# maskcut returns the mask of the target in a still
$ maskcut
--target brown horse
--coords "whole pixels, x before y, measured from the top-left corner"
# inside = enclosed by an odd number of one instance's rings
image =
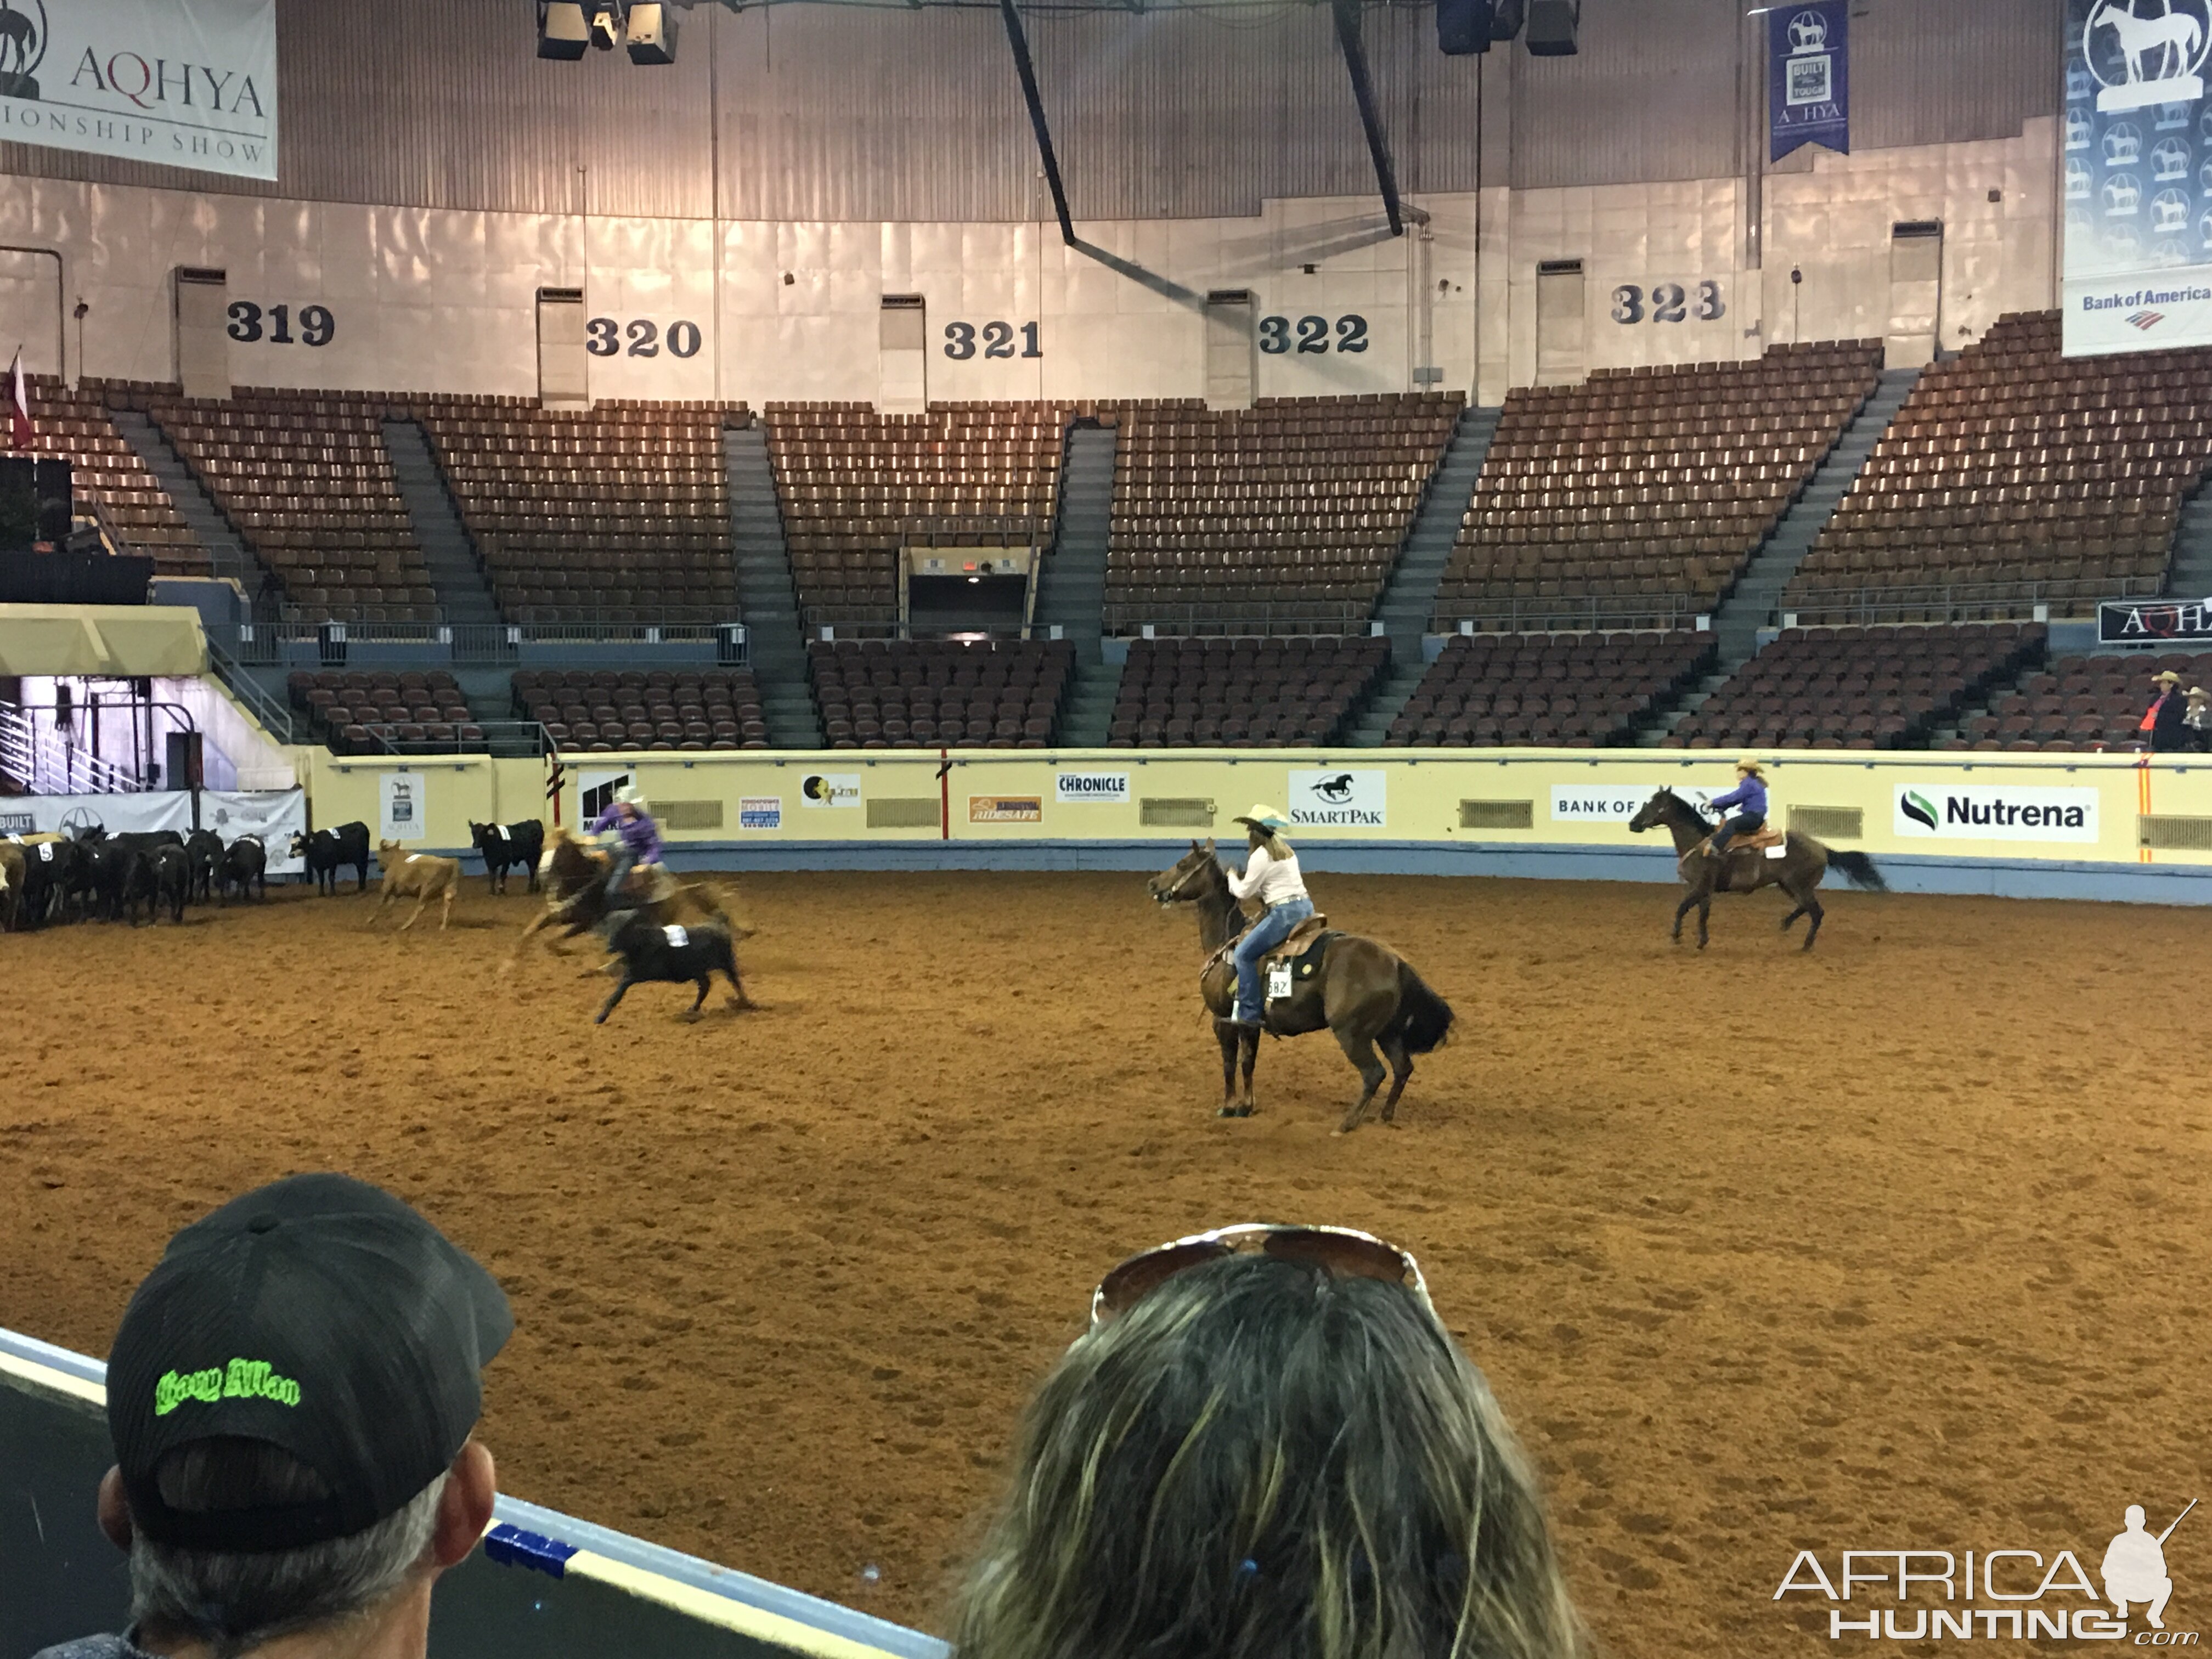
[[[545,908],[526,927],[506,964],[511,969],[533,937],[546,927],[563,927],[554,950],[602,921],[614,908],[604,884],[612,860],[566,827],[552,829],[538,867],[545,892]],[[740,940],[751,935],[729,916],[721,890],[706,884],[678,884],[662,869],[634,870],[629,885],[631,894],[642,899],[642,914],[658,926],[706,921],[719,924]]]
[[[1678,872],[1692,890],[1675,912],[1672,937],[1679,943],[1684,917],[1694,904],[1698,911],[1698,947],[1706,948],[1711,898],[1715,891],[1750,892],[1767,884],[1779,885],[1797,904],[1779,923],[1785,933],[1802,915],[1812,918],[1802,950],[1812,949],[1825,915],[1815,890],[1832,864],[1856,887],[1886,892],[1887,884],[1866,854],[1833,849],[1801,832],[1787,832],[1783,858],[1769,858],[1765,848],[1731,847],[1723,857],[1710,856],[1704,845],[1714,829],[1692,804],[1663,787],[1630,821],[1628,827],[1635,834],[1660,824],[1670,830],[1678,856]]]
[[[1320,973],[1295,985],[1290,996],[1262,1005],[1264,1029],[1279,1037],[1329,1029],[1362,1078],[1363,1091],[1335,1133],[1347,1133],[1357,1127],[1386,1075],[1376,1048],[1389,1060],[1393,1083],[1379,1115],[1388,1124],[1413,1069],[1412,1056],[1430,1053],[1445,1042],[1455,1015],[1403,958],[1376,941],[1349,934],[1336,934],[1327,946]],[[1212,1015],[1223,1059],[1224,1096],[1219,1116],[1248,1117],[1255,1111],[1252,1081],[1260,1032],[1232,1023],[1237,973],[1227,946],[1242,930],[1242,917],[1210,839],[1148,883],[1148,893],[1161,906],[1187,903],[1196,908],[1201,947],[1210,954],[1200,976],[1201,996]],[[1240,1057],[1243,1082],[1241,1098],[1236,1085]]]

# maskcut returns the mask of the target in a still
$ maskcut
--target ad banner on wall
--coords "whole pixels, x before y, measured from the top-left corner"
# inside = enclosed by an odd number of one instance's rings
[[[0,139],[268,180],[276,180],[277,95],[276,0],[9,0],[0,6]]]
[[[2212,343],[2212,106],[2205,100],[2204,64],[2212,45],[2212,0],[2067,0],[2061,130],[2063,222],[2063,350],[2069,356]]]
[[[1849,0],[1802,0],[1802,3],[1778,5],[1767,10],[1770,64],[1768,98],[1771,160],[1779,161],[1806,143],[1814,143],[1846,155],[1850,149],[1847,35]]]
[[[29,796],[0,801],[0,835],[26,835],[46,832],[78,834],[95,825],[111,835],[169,831],[185,836],[193,830],[191,794],[185,791],[158,791],[120,795]],[[266,870],[271,877],[300,873],[306,865],[290,853],[293,835],[307,833],[307,812],[304,792],[295,789],[270,792],[200,791],[200,826],[218,835],[227,844],[249,834],[262,840],[267,855]]]

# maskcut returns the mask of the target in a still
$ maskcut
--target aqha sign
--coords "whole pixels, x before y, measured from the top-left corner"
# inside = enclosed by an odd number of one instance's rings
[[[277,70],[275,0],[8,0],[0,8],[0,139],[268,180],[277,179]]]

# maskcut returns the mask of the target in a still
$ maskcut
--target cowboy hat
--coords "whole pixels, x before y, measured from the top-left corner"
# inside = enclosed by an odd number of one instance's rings
[[[2166,670],[2159,672],[2153,677],[2154,683],[2177,684],[2180,683],[2181,678],[2176,671]]]
[[[1754,758],[1744,757],[1736,762],[1735,769],[1739,772],[1748,772],[1757,775],[1763,775],[1764,769],[1761,763]]]
[[[1235,817],[1233,821],[1260,830],[1270,836],[1279,830],[1290,827],[1287,820],[1267,804],[1255,804],[1248,814]]]
[[[643,810],[646,805],[646,799],[641,789],[635,785],[625,785],[617,789],[615,798],[617,804],[627,805]]]

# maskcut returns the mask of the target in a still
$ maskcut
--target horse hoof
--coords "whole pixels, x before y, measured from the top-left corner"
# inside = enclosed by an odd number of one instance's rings
[[[1217,1110],[1217,1117],[1224,1119],[1236,1118],[1248,1118],[1253,1115],[1253,1108],[1247,1106],[1224,1106]]]

